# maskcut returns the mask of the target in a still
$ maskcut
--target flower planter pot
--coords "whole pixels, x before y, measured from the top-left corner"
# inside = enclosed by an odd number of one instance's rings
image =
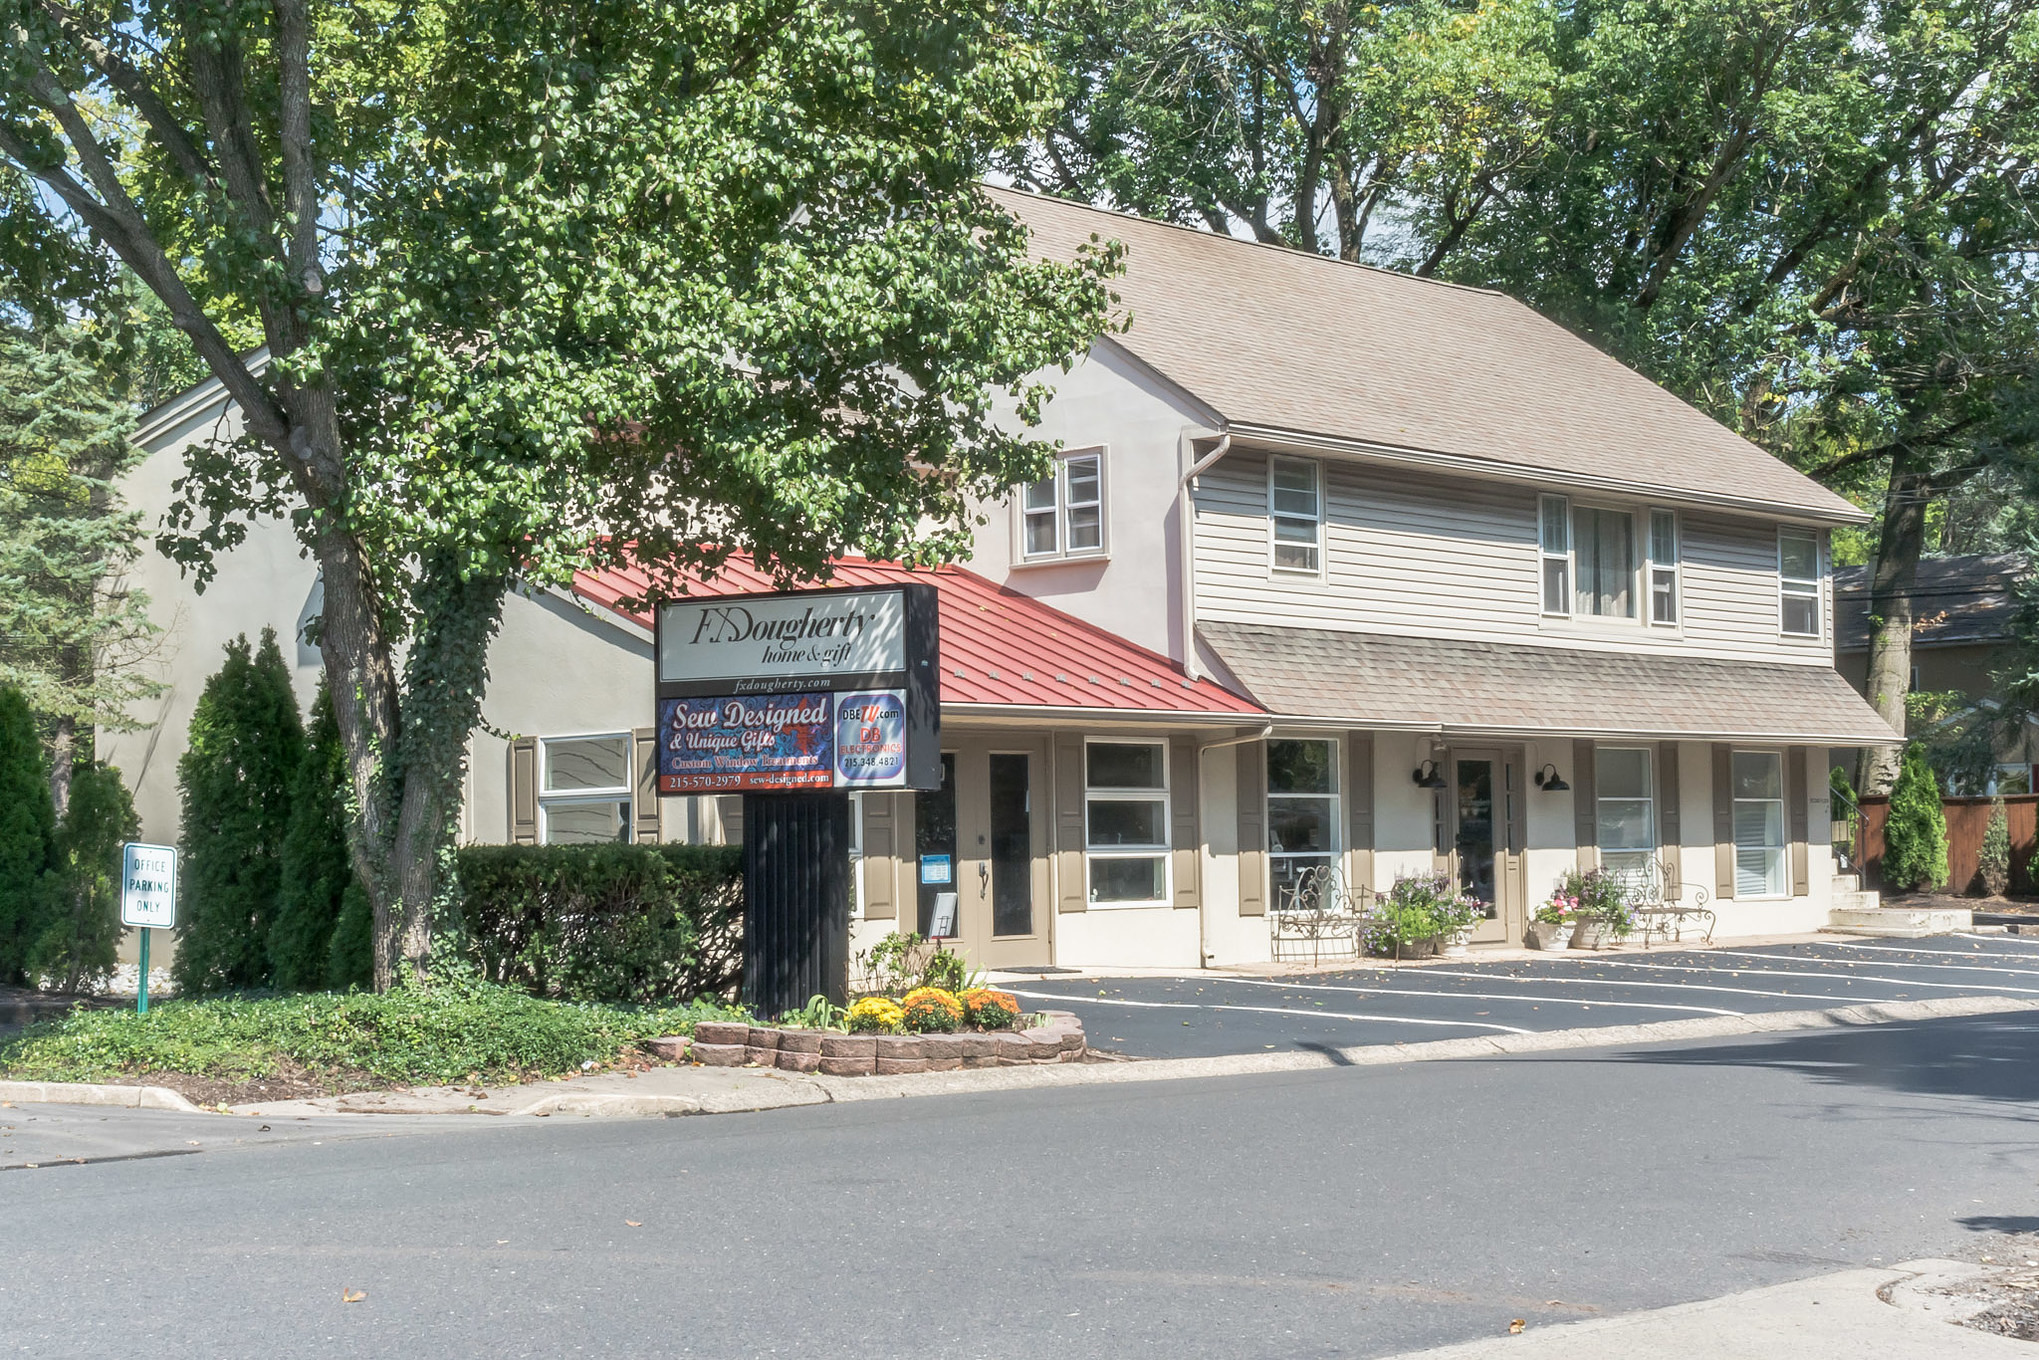
[[[1433,943],[1439,956],[1449,958],[1462,958],[1470,955],[1470,930],[1462,930],[1453,933],[1437,937]]]
[[[1614,942],[1612,927],[1605,921],[1588,918],[1580,921],[1570,941],[1571,948],[1604,949]]]
[[[1543,951],[1562,952],[1569,949],[1576,926],[1569,922],[1558,923],[1532,922],[1529,927],[1529,939],[1532,947]]]

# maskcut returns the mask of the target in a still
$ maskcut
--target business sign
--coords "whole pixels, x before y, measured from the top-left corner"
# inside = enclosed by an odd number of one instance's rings
[[[121,920],[124,925],[149,928],[173,928],[176,922],[176,874],[177,852],[174,847],[129,843],[124,845],[121,891]]]
[[[812,789],[940,787],[938,650],[935,587],[916,583],[899,586],[686,600],[662,605],[656,614],[658,790],[665,795]]]

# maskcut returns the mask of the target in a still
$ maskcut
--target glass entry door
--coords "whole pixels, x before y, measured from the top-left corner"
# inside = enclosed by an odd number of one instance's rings
[[[916,929],[925,937],[941,936],[977,969],[1050,964],[1053,917],[1049,896],[1047,742],[1036,737],[945,733],[942,789],[914,795],[914,841],[917,858],[918,904]]]
[[[1525,926],[1522,896],[1522,761],[1518,752],[1470,750],[1453,753],[1451,778],[1445,793],[1451,839],[1450,870],[1459,888],[1482,904],[1471,935],[1475,942],[1520,944]]]

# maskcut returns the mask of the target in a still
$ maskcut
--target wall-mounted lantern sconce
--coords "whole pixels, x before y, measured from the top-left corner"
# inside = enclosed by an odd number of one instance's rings
[[[1571,787],[1559,774],[1553,762],[1547,764],[1534,775],[1534,781],[1539,788],[1546,792],[1568,791]]]
[[[1440,770],[1438,762],[1433,759],[1426,759],[1412,773],[1412,780],[1420,788],[1435,790],[1447,787],[1446,781]]]

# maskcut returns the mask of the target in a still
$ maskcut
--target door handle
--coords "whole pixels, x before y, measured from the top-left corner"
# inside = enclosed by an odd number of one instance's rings
[[[988,886],[990,871],[987,862],[979,861],[978,865],[980,884],[980,899],[988,895]]]

